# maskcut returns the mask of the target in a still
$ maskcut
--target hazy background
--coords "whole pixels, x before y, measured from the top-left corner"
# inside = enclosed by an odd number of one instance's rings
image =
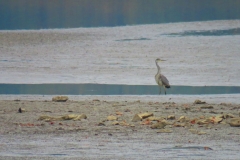
[[[160,23],[175,22],[198,21],[212,20],[235,19],[240,19],[240,0],[147,0],[72,0],[0,0],[0,30],[27,29],[56,28],[96,27],[103,26],[121,26],[126,25],[147,24]]]

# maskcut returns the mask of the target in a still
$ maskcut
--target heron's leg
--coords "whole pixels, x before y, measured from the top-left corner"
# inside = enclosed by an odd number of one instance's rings
[[[166,87],[164,86],[165,96],[166,94]]]
[[[159,96],[161,93],[161,86],[159,86]]]

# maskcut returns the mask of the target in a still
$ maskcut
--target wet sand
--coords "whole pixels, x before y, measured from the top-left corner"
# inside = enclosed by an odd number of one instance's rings
[[[161,159],[172,158],[193,159],[197,158],[204,159],[235,159],[239,157],[239,127],[232,127],[227,123],[228,119],[224,119],[222,123],[203,125],[196,124],[177,127],[173,125],[182,115],[192,119],[196,118],[216,116],[220,114],[231,114],[238,117],[240,110],[240,95],[219,95],[185,96],[180,95],[142,96],[69,96],[69,102],[51,102],[52,96],[14,95],[0,95],[1,158],[18,159],[30,158],[41,159],[81,158],[86,159]],[[212,30],[236,28],[240,26],[240,20],[216,21],[131,26],[107,28],[91,28],[20,31],[0,31],[0,56],[1,74],[0,83],[93,83],[116,84],[148,84],[155,85],[154,77],[156,73],[155,58],[159,57],[168,60],[161,64],[163,74],[169,79],[171,85],[194,85],[198,86],[215,85],[233,86],[240,84],[239,64],[240,36],[190,36],[184,37],[164,35],[168,33],[182,32],[188,30]],[[165,118],[170,115],[175,115],[176,120],[167,120],[172,124],[165,127],[173,132],[169,133],[157,133],[158,129],[151,129],[149,125],[140,124],[145,121],[131,122],[133,116],[142,112],[151,112],[156,116]],[[38,121],[40,115],[61,116],[67,114],[86,114],[87,118],[80,121]],[[186,146],[210,147],[214,150],[188,149],[173,150],[173,146]],[[105,121],[110,114],[118,117],[119,125],[113,125],[111,121]],[[204,100],[208,104],[192,104],[196,99]],[[192,133],[188,129],[193,129],[206,133],[201,135]],[[18,113],[19,108],[25,109],[26,112]],[[210,109],[200,109],[211,105]]]
[[[155,63],[155,58],[161,58],[167,61],[160,63],[162,73],[167,77],[171,85],[212,86],[236,86],[240,85],[239,63],[240,59],[239,53],[240,47],[239,43],[240,39],[240,35],[230,36],[170,36],[165,34],[176,33],[194,30],[195,31],[232,29],[240,27],[240,20],[230,20],[226,21],[213,21],[182,23],[174,23],[118,27],[63,29],[8,31],[0,31],[0,58],[1,74],[0,83],[90,83],[113,84],[144,84],[155,85],[154,75],[156,74],[157,70]]]

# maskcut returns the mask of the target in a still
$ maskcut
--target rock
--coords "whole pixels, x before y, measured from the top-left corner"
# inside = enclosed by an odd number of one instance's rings
[[[139,124],[146,125],[151,125],[152,123],[153,122],[147,119],[141,123]]]
[[[229,123],[231,127],[240,127],[240,118],[239,117],[237,118],[231,118],[228,123]]]
[[[23,108],[19,108],[18,111],[20,113],[25,112],[27,111]]]
[[[219,123],[223,120],[223,115],[216,115],[218,116],[213,116],[206,119],[200,120],[199,119],[196,123],[199,125],[202,125],[212,123],[216,123],[214,124]]]
[[[184,116],[181,116],[177,121],[178,122],[182,122],[180,123],[185,122],[191,121],[190,120],[190,119]]]
[[[213,111],[211,111],[208,113],[214,114],[218,114],[218,112],[211,110]]]
[[[152,127],[149,128],[156,129],[162,129],[167,125],[166,122],[159,122],[157,123],[156,123],[150,126]]]
[[[154,115],[152,114],[154,113],[150,113],[146,112],[147,113],[140,113],[139,116],[143,119],[147,118]]]
[[[174,123],[173,126],[176,127],[185,127],[187,125],[184,123]]]
[[[124,112],[131,112],[131,110],[129,109],[125,109]]]
[[[143,113],[137,114],[133,117],[132,122],[142,121],[140,120],[153,116],[153,113],[150,113],[147,112]]]
[[[142,117],[141,117],[137,114],[133,117],[132,122],[135,122],[143,120],[142,119]]]
[[[76,121],[77,120],[85,119],[88,117],[84,114],[77,115],[75,114],[71,114],[63,116],[60,118],[63,120],[72,120]]]
[[[189,129],[189,130],[192,134],[196,134],[201,135],[206,134],[206,132],[195,130],[197,129]]]
[[[172,130],[166,129],[161,129],[156,132],[158,133],[172,133]]]
[[[118,118],[115,116],[111,115],[107,117],[107,120],[110,121],[116,121]]]
[[[83,119],[87,119],[87,116],[85,114],[77,115],[73,115],[75,114],[71,115],[74,116],[73,119],[74,121]]]
[[[232,118],[236,117],[232,114],[228,113],[229,114],[224,114],[224,118],[226,119],[228,118]]]
[[[52,101],[57,102],[65,102],[69,99],[68,98],[67,96],[57,96],[55,97],[54,98],[53,96]]]
[[[122,116],[124,114],[122,112],[116,111],[116,115]]]
[[[227,104],[225,103],[220,103],[220,105],[227,106]]]
[[[201,135],[206,134],[206,132],[200,131],[196,134]]]
[[[111,124],[114,125],[118,125],[121,124],[117,121],[115,121]]]
[[[125,121],[121,121],[119,124],[122,126],[132,126],[129,124]]]
[[[214,123],[219,123],[223,120],[222,115],[218,115],[218,116],[213,117],[215,116],[208,118]]]
[[[205,119],[203,120],[198,120],[196,123],[196,124],[201,125],[207,124],[211,123],[211,120],[207,120]]]
[[[207,102],[202,101],[197,99],[197,100],[194,101],[194,104],[205,104]]]
[[[40,116],[38,120],[44,120],[48,122],[52,121],[56,121],[71,120],[78,120],[85,119],[88,117],[84,114],[79,114],[81,115],[74,114],[71,114],[67,115],[59,117],[54,117],[45,115],[41,116]]]
[[[175,119],[175,115],[170,115],[166,118],[169,120],[174,120]]]
[[[199,108],[204,109],[213,109],[215,107],[211,106],[202,106]]]
[[[96,125],[100,126],[104,126],[106,125],[102,122],[100,122]]]
[[[148,117],[147,120],[152,121],[161,121],[165,119],[162,117],[157,117],[151,116],[153,117]]]
[[[198,130],[194,129],[189,129],[190,132],[194,134],[198,134]]]

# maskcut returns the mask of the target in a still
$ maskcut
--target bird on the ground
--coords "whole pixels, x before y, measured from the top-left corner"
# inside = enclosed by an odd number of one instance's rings
[[[168,79],[163,75],[161,73],[160,66],[159,68],[158,62],[164,61],[166,60],[162,60],[158,58],[155,60],[155,61],[158,71],[156,75],[155,76],[156,83],[158,84],[159,88],[159,94],[161,94],[161,86],[163,86],[165,93],[166,96],[166,88],[170,88],[170,85]]]

